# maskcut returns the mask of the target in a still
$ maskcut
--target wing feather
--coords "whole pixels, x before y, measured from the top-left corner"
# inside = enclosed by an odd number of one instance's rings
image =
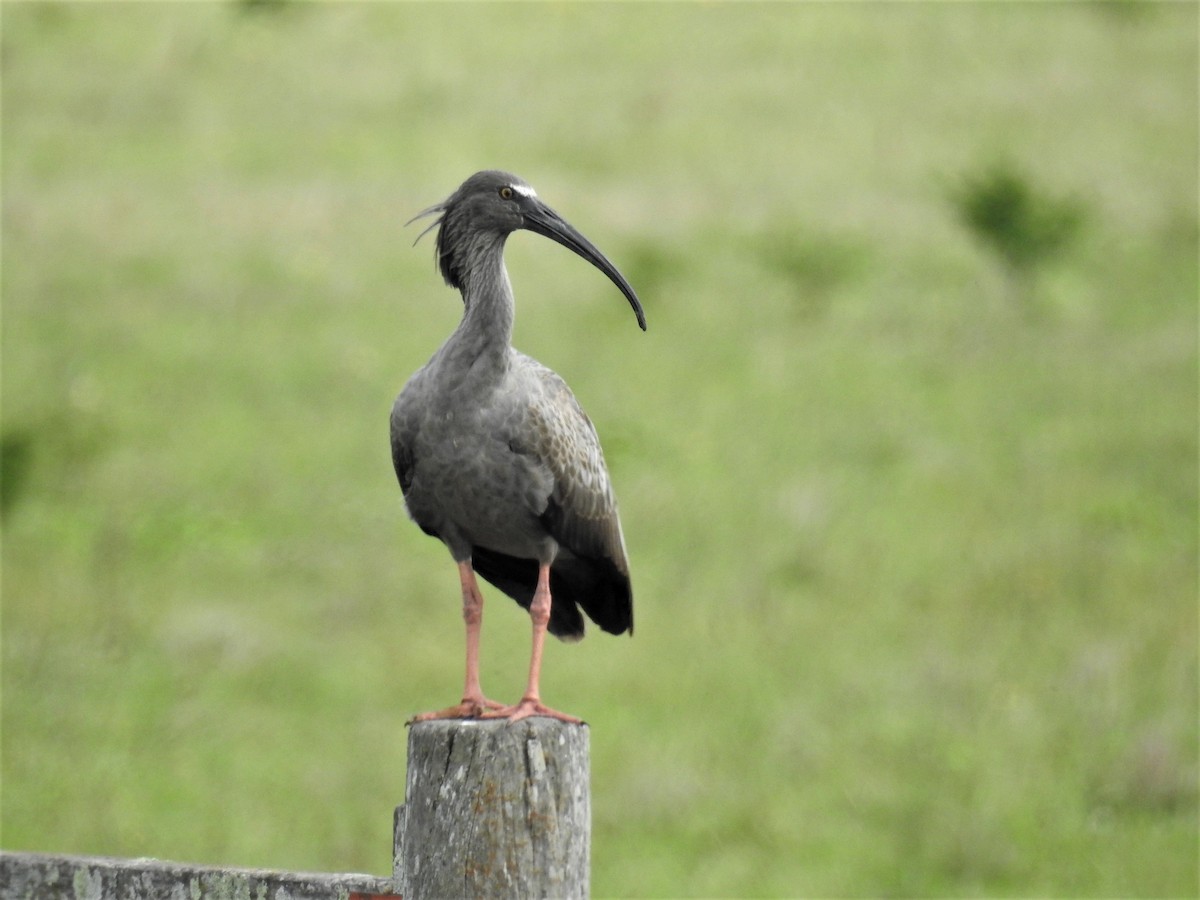
[[[632,597],[627,556],[615,498],[596,429],[564,381],[551,370],[530,358],[521,356],[530,397],[514,448],[531,456],[551,473],[553,486],[540,519],[561,548],[553,570],[559,570],[574,599],[604,630],[620,633],[632,629]]]
[[[595,427],[563,380],[548,368],[535,363],[537,375],[542,387],[538,401],[530,404],[523,431],[525,448],[550,470],[553,480],[553,489],[542,517],[555,541],[578,555],[609,558],[623,574],[629,572],[615,497]]]

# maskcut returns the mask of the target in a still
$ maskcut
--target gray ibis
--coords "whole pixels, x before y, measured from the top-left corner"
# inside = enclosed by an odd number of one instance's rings
[[[390,431],[394,465],[409,515],[424,532],[443,541],[458,567],[466,632],[466,680],[461,703],[413,717],[412,722],[440,718],[522,718],[537,714],[577,723],[581,721],[542,704],[539,683],[545,632],[569,641],[584,637],[584,612],[603,632],[633,634],[632,595],[628,563],[616,501],[596,430],[561,377],[511,346],[515,300],[502,256],[507,237],[516,230],[527,229],[562,244],[604,272],[627,298],[643,331],[646,327],[643,310],[633,287],[594,245],[541,200],[529,183],[502,171],[483,171],[471,176],[448,198],[413,217],[438,216],[417,238],[437,227],[435,258],[446,284],[460,291],[465,309],[460,324],[430,360],[409,379],[391,409]],[[527,687],[518,704],[506,705],[487,699],[480,688],[479,653],[483,601],[476,574],[527,608],[532,621],[532,645]]]

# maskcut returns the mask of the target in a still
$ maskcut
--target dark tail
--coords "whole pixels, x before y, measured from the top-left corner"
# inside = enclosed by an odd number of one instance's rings
[[[631,584],[628,578],[607,559],[592,559],[575,556],[564,549],[551,567],[550,586],[552,601],[548,632],[562,639],[577,640],[584,636],[585,627],[581,609],[599,627],[610,634],[632,633],[633,628]],[[515,600],[525,609],[529,608],[537,583],[538,564],[536,560],[517,558],[475,546],[472,553],[472,565],[477,574]]]

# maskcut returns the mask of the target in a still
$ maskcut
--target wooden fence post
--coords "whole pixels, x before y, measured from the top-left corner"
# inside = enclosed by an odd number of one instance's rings
[[[590,805],[588,728],[547,718],[533,717],[511,724],[506,721],[447,720],[416,723],[409,729],[406,803],[396,812],[395,886],[405,900],[457,897],[519,898],[550,897],[582,898],[588,896],[590,861]]]

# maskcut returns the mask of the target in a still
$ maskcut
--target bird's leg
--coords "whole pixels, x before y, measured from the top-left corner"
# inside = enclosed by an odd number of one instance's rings
[[[484,714],[483,718],[504,718],[515,721],[531,716],[544,716],[558,719],[566,722],[580,724],[580,719],[546,707],[540,702],[539,685],[543,646],[549,620],[552,601],[549,586],[550,565],[540,564],[537,586],[529,609],[533,627],[531,658],[527,688],[520,702],[515,705]]]
[[[471,564],[469,560],[458,563],[463,601],[463,616],[466,628],[466,669],[464,695],[460,704],[446,709],[419,714],[411,719],[409,723],[434,719],[478,717],[486,711],[502,709],[504,704],[484,698],[480,685],[478,660],[483,601]]]
[[[481,690],[479,671],[479,651],[483,604],[483,599],[470,560],[458,564],[463,597],[463,615],[466,628],[466,667],[463,703],[473,705],[475,710],[473,714],[478,715],[486,709],[500,709],[504,704],[485,698]]]

